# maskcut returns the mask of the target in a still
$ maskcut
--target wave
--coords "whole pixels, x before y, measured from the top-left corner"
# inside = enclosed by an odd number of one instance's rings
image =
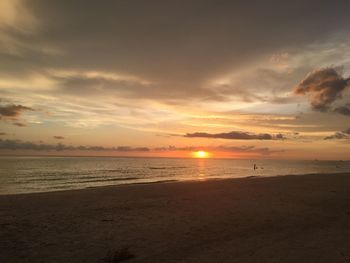
[[[155,170],[159,170],[174,169],[185,169],[190,167],[182,166],[172,166],[170,167],[147,167],[148,169]]]
[[[101,178],[90,180],[79,180],[72,182],[70,181],[65,183],[68,183],[66,184],[77,183],[88,183],[105,182],[122,181],[126,181],[142,179],[143,178],[135,177],[128,177],[126,178],[117,178],[101,179]],[[95,178],[97,178],[96,176]]]

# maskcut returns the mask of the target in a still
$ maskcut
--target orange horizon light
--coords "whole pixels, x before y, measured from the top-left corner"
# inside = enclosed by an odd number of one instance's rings
[[[199,151],[192,152],[193,157],[198,158],[208,158],[210,155],[208,152],[201,150]]]

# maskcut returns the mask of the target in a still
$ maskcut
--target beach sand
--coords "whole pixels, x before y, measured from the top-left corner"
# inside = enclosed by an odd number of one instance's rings
[[[104,260],[110,254],[125,248],[135,257],[126,262],[307,262],[350,262],[350,174],[286,176],[265,178],[253,178],[192,182],[164,183],[105,187],[81,190],[32,194],[0,196],[0,263],[24,262],[113,262]]]

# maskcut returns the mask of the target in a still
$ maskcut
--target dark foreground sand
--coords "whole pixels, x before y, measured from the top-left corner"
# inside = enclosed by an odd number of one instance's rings
[[[0,262],[100,262],[107,255],[108,251],[116,251],[128,246],[129,252],[136,257],[127,262],[297,262],[350,262],[350,174],[322,175],[289,176],[269,178],[253,178],[200,182],[174,183],[109,187],[74,191],[6,196],[0,196]]]

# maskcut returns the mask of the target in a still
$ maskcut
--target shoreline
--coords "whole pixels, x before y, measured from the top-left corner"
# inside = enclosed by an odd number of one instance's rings
[[[350,242],[350,172],[337,174],[318,174],[226,179],[199,181],[108,186],[88,189],[0,196],[0,262],[73,262],[98,263],[110,253],[117,252],[124,248],[135,257],[126,262],[192,262],[196,263],[227,262],[345,262],[350,261],[350,250],[348,246]]]
[[[196,180],[195,179],[181,180],[169,180],[145,182],[126,183],[122,184],[115,184],[99,186],[90,186],[83,188],[72,189],[68,189],[49,191],[28,192],[26,193],[14,193],[4,194],[0,193],[0,198],[4,196],[25,195],[39,194],[43,194],[61,192],[78,191],[82,191],[92,189],[97,189],[115,187],[129,187],[140,185],[166,184],[189,183],[196,183],[216,181],[222,181],[241,180],[257,178],[262,178],[260,179],[266,178],[279,177],[302,176],[332,175],[335,174],[339,175],[346,174],[350,174],[346,172],[340,172],[338,173],[312,173],[302,174],[272,175],[268,176],[264,175],[249,175],[244,177],[240,177],[230,178],[231,177],[219,178],[221,177],[213,178],[200,179]]]
[[[53,158],[133,158],[140,159],[144,158],[155,159],[159,158],[164,159],[199,159],[192,157],[184,157],[162,156],[156,156],[158,157],[150,156],[122,156],[100,155],[29,155],[31,154],[25,155],[18,155],[0,154],[1,158],[28,158],[32,157],[37,158],[46,158],[44,157]],[[307,159],[280,158],[282,159],[270,158],[252,158],[246,157],[248,158],[217,157],[204,158],[206,159],[221,160],[238,160],[261,161],[269,161],[273,160],[278,161],[304,161],[327,162],[349,162],[350,159],[317,159],[313,158]]]

